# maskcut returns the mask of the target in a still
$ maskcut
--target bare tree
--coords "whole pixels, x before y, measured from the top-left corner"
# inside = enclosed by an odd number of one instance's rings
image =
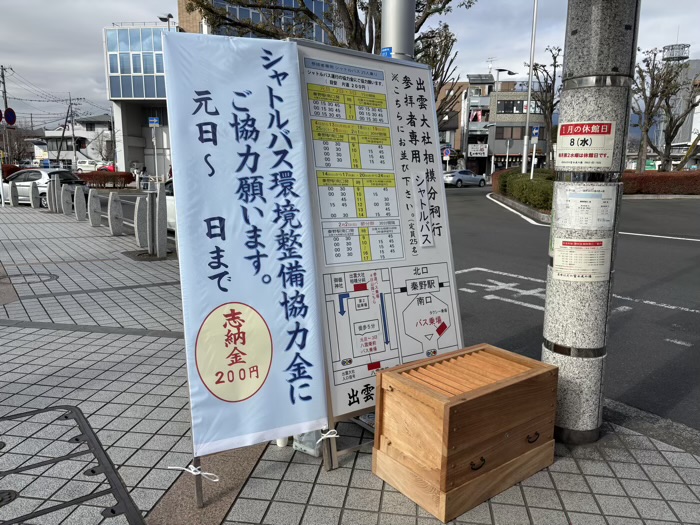
[[[557,86],[558,71],[561,67],[560,56],[563,48],[556,46],[548,46],[544,49],[550,54],[551,60],[551,64],[533,63],[533,76],[538,87],[532,91],[532,98],[535,104],[542,113],[544,120],[544,132],[543,136],[547,138],[547,151],[545,165],[546,168],[550,168],[553,163],[553,142],[551,139],[553,127],[553,116],[559,101],[560,86]],[[525,63],[525,67],[529,68],[529,64]],[[525,133],[529,133],[528,129]]]
[[[689,79],[687,73],[688,63],[678,62],[663,62],[662,52],[655,48],[643,52],[644,58],[637,65],[632,91],[633,95],[632,110],[639,118],[639,126],[642,132],[637,163],[637,171],[644,171],[649,146],[659,157],[661,162],[660,170],[668,170],[672,167],[671,152],[673,141],[680,130],[686,118],[700,103],[700,83],[695,79]],[[658,147],[650,137],[651,129],[662,122],[664,123],[662,148]]]
[[[325,8],[322,16],[313,10],[311,0],[297,0],[293,6],[278,0],[224,0],[228,6],[254,10],[261,15],[257,23],[251,18],[240,18],[230,15],[226,6],[218,7],[209,0],[188,0],[186,7],[188,12],[199,11],[213,29],[243,36],[252,35],[271,39],[296,38],[310,38],[313,34],[313,24],[317,25],[325,34],[331,45],[343,47],[376,54],[380,54],[381,26],[381,0],[323,0]],[[419,33],[429,17],[449,13],[454,5],[459,8],[470,8],[478,0],[416,0],[415,32]]]
[[[457,38],[450,30],[448,24],[440,23],[439,28],[431,29],[417,36],[415,48],[415,60],[429,66],[433,72],[434,93],[437,104],[436,110],[438,122],[451,111],[460,99],[463,89],[458,86],[460,75],[456,74],[456,67],[454,63],[458,53],[452,51]],[[442,91],[443,97],[439,98]]]

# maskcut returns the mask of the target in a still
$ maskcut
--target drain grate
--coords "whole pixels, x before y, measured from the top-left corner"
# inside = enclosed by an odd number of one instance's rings
[[[123,515],[129,525],[145,525],[141,512],[134,502],[106,452],[80,409],[76,407],[63,405],[8,416],[0,417],[0,431],[11,433],[14,426],[31,424],[36,430],[35,435],[42,433],[46,436],[71,434],[70,439],[53,439],[58,449],[64,449],[65,454],[47,459],[43,456],[35,456],[36,461],[28,461],[11,470],[0,471],[0,482],[7,476],[50,466],[69,460],[86,462],[90,466],[81,474],[88,477],[104,475],[105,480],[95,492],[67,501],[45,501],[38,510],[25,515],[13,517],[6,521],[2,521],[2,525],[18,525],[55,512],[87,502],[91,505],[96,505],[95,499],[111,495],[115,503],[103,508],[101,514],[106,518]],[[20,502],[23,498],[21,490],[0,490],[0,507],[9,505],[17,498]],[[11,448],[2,455],[13,453]],[[0,449],[6,444],[0,442]]]
[[[20,274],[8,275],[12,283],[16,285],[19,284],[28,284],[30,285],[44,283],[58,280],[59,276],[54,274],[46,273],[35,273],[33,274]]]
[[[13,501],[18,497],[18,492],[11,490],[2,490],[0,493],[0,507],[8,504]]]

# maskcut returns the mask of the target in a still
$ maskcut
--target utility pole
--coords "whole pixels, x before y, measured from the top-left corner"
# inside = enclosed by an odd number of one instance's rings
[[[5,70],[7,69],[4,65],[0,65],[0,81],[2,85],[3,104],[4,104],[3,114],[5,113],[8,107],[6,86],[5,75]],[[4,162],[8,162],[8,152],[9,140],[7,130],[7,125],[5,121],[3,124],[3,151],[4,157],[0,164]]]
[[[415,23],[415,0],[384,0],[382,3],[382,14],[381,18],[382,24],[381,46],[383,51],[387,49],[391,50],[389,55],[393,58],[411,61],[414,61]]]
[[[59,143],[58,148],[56,159],[56,160],[60,167],[60,156],[64,139],[65,137],[65,133],[71,109],[69,105],[63,127],[62,132],[61,139]]]
[[[75,139],[75,133],[74,126],[75,128],[74,119],[74,110],[71,95],[69,91],[69,105],[71,117],[71,128],[72,140],[73,158],[73,162],[72,169],[73,171],[77,169],[77,151]]]
[[[2,84],[3,101],[4,105],[4,110],[8,109],[7,95],[5,77],[5,70],[7,69],[4,65],[0,65],[0,80]]]
[[[532,99],[532,89],[533,71],[535,47],[537,20],[538,0],[534,0],[533,9],[533,17],[531,38],[530,59],[529,69],[528,92],[527,100],[525,133],[523,139],[523,148],[521,164],[521,173],[526,175],[527,171],[528,145],[530,130],[530,119]]]
[[[609,312],[612,295],[612,283],[617,224],[622,190],[620,180],[624,167],[641,0],[569,0],[564,54],[556,164],[557,179],[554,188],[543,336],[542,361],[559,366],[559,385],[555,435],[558,441],[574,444],[592,443],[599,438],[602,422],[602,398]]]

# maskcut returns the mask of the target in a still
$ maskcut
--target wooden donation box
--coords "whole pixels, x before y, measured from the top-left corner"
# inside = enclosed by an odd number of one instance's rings
[[[373,472],[443,522],[451,520],[553,463],[554,457],[553,433],[557,391],[557,367],[484,344],[386,370],[377,375],[376,429],[373,456]]]

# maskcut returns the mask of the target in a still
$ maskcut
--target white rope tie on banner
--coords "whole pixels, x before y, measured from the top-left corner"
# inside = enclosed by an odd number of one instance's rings
[[[322,437],[318,439],[316,443],[317,444],[326,439],[335,438],[339,437],[337,430],[333,429],[330,430],[324,433],[322,431],[321,436]]]
[[[200,467],[195,467],[194,465],[190,465],[187,467],[169,466],[166,468],[174,470],[181,470],[188,473],[196,476],[201,475],[205,479],[212,482],[219,482],[219,477],[213,473],[203,472]]]

